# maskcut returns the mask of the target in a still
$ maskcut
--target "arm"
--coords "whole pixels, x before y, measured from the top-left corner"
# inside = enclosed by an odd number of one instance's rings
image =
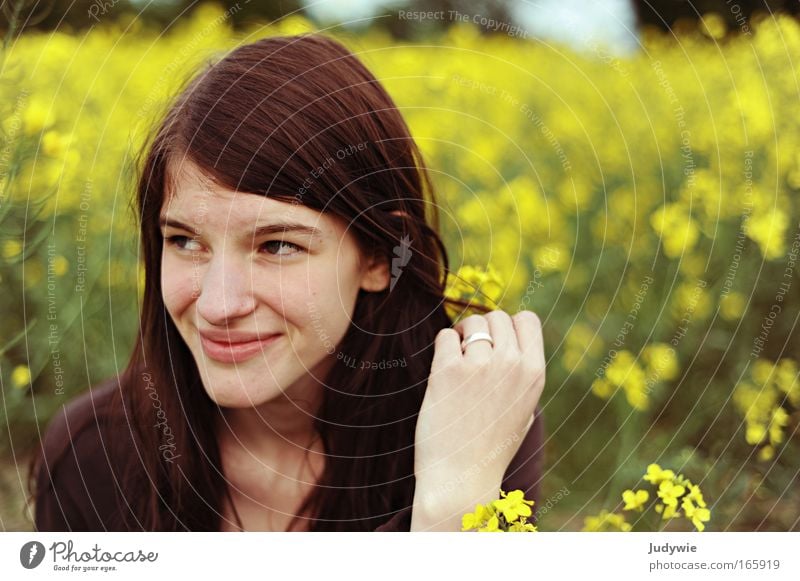
[[[455,505],[450,505],[447,501],[439,499],[433,503],[425,503],[425,491],[415,496],[411,528],[413,530],[461,531],[461,515],[473,511],[476,504],[487,504],[499,498],[499,488],[506,492],[517,489],[523,490],[526,499],[534,500],[534,514],[539,502],[544,458],[544,424],[540,407],[536,405],[533,423],[524,437],[517,451],[505,471],[502,482],[492,479],[491,475],[476,481],[470,488],[458,487],[459,499]],[[535,518],[530,521],[535,524]]]
[[[533,427],[537,406],[545,384],[545,361],[541,325],[538,316],[530,311],[521,311],[511,316],[504,311],[494,310],[483,316],[470,315],[451,328],[441,329],[437,335],[429,380],[417,422],[415,438],[415,466],[416,486],[411,530],[460,530],[461,515],[474,509],[475,504],[485,504],[496,499],[506,479],[506,475],[521,446]],[[461,338],[488,331],[492,342],[476,341],[464,349]],[[525,484],[526,490],[535,482]]]
[[[538,405],[535,411],[534,421],[524,438],[506,471],[502,483],[502,489],[507,492],[516,489],[524,490],[526,499],[535,501],[533,508],[535,514],[540,502],[541,482],[543,478],[544,454],[544,420],[541,409]],[[390,520],[376,529],[377,532],[393,532],[417,530],[426,530],[436,525],[435,518],[429,516],[430,512],[421,503],[408,507],[395,514]],[[439,523],[445,527],[443,530],[460,531],[460,518],[463,513],[453,515],[446,523]],[[500,496],[495,495],[482,502],[489,502]],[[474,503],[463,512],[474,510]],[[533,518],[529,522],[536,522]]]
[[[526,499],[535,501],[533,508],[534,515],[541,503],[541,488],[544,472],[545,423],[541,408],[537,405],[534,418],[534,422],[522,442],[519,449],[509,465],[503,481],[503,490],[507,492],[516,489],[524,490]]]

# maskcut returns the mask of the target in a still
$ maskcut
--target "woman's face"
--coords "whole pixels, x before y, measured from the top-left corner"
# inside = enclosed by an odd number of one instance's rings
[[[211,183],[190,161],[182,161],[176,176],[174,194],[164,202],[160,217],[164,239],[161,277],[163,298],[167,311],[194,356],[207,393],[219,406],[235,408],[258,406],[283,393],[300,393],[325,379],[325,373],[336,357],[338,345],[349,327],[359,289],[381,291],[390,283],[386,261],[369,261],[361,254],[355,239],[341,219],[297,204],[281,202],[258,195],[224,190]]]

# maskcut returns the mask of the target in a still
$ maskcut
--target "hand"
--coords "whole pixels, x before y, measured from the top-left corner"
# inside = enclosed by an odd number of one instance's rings
[[[415,472],[417,483],[414,511],[425,512],[425,520],[434,520],[431,511],[437,511],[452,524],[454,516],[447,511],[473,510],[475,502],[488,502],[497,498],[503,476],[532,423],[534,411],[542,393],[545,381],[545,361],[541,325],[538,315],[530,311],[522,311],[512,316],[500,309],[484,315],[471,315],[449,329],[443,329],[437,334],[431,372],[418,419],[415,438]],[[494,340],[494,346],[486,340],[470,343],[463,353],[460,345],[463,338],[479,331],[488,332]]]

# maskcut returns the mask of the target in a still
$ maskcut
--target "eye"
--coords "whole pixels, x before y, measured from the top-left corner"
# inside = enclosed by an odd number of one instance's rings
[[[165,241],[168,244],[176,247],[182,250],[193,251],[197,251],[201,248],[188,248],[183,245],[189,243],[193,243],[197,244],[197,241],[189,237],[180,235],[175,235],[166,238]]]
[[[272,240],[274,241],[269,241],[263,244],[263,247],[268,249],[268,253],[278,256],[289,256],[304,251],[302,247],[296,244],[282,240]],[[281,251],[282,248],[288,248],[290,251]]]

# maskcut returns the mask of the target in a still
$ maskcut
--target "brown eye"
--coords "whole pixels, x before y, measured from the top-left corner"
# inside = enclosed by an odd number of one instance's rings
[[[167,244],[174,246],[181,250],[192,251],[196,251],[201,249],[198,248],[186,248],[186,243],[197,243],[195,240],[186,236],[176,235],[165,238]]]
[[[268,249],[268,253],[278,256],[289,256],[303,251],[303,248],[293,243],[281,240],[273,240],[265,243],[263,246]],[[288,248],[288,251],[282,250],[282,248]]]

